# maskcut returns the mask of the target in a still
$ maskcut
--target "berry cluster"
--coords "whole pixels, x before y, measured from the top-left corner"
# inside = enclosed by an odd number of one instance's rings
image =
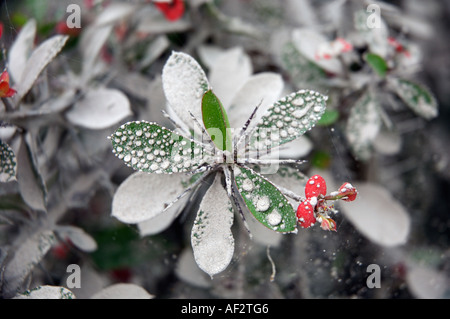
[[[327,205],[327,201],[341,199],[345,201],[354,201],[357,195],[357,190],[349,183],[344,183],[339,189],[339,190],[326,195],[327,189],[326,183],[323,177],[319,175],[315,175],[308,179],[305,188],[305,193],[306,199],[301,202],[297,210],[297,217],[299,224],[302,228],[308,228],[314,225],[318,220],[321,224],[321,228],[325,230],[331,230],[336,231],[336,222],[329,216],[329,212],[334,212],[333,205]]]

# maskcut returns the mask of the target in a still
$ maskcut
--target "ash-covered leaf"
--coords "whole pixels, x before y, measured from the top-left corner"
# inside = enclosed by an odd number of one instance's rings
[[[234,171],[235,179],[237,188],[245,203],[252,215],[261,223],[268,228],[281,233],[285,233],[296,232],[297,228],[297,223],[296,214],[292,206],[288,200],[280,191],[277,187],[264,177],[252,170],[242,167],[236,167]]]
[[[227,110],[229,120],[232,128],[236,129],[237,134],[241,128],[250,116],[255,106],[259,105],[258,113],[255,115],[254,122],[257,123],[257,121],[271,105],[277,101],[281,95],[284,85],[282,77],[278,74],[270,72],[263,72],[250,76],[248,79],[233,97],[228,108],[226,104],[223,104]]]
[[[42,71],[56,56],[64,46],[69,37],[61,35],[55,35],[45,41],[36,48],[28,59],[20,77],[20,79],[16,84],[15,88],[17,91],[17,99],[20,100],[31,88]]]
[[[47,192],[46,187],[37,166],[33,155],[25,137],[22,136],[16,157],[17,159],[17,164],[16,175],[22,197],[27,204],[35,210],[46,211],[46,200]]]
[[[154,296],[150,294],[143,288],[135,284],[125,283],[118,283],[105,288],[100,291],[92,296],[91,299],[152,299]]]
[[[362,234],[375,243],[380,245],[389,247],[401,245],[406,243],[410,230],[410,226],[411,222],[410,217],[403,205],[394,198],[385,187],[371,183],[357,183],[353,184],[358,191],[358,197],[351,203],[341,205],[341,211],[345,216]]]
[[[82,58],[83,63],[81,75],[82,77],[82,81],[84,84],[88,83],[90,79],[94,77],[98,69],[97,62],[102,48],[106,42],[111,33],[113,29],[113,24],[103,24],[105,25],[97,26],[91,25],[87,27],[83,30],[80,41],[80,49],[82,54],[83,60]]]
[[[178,278],[187,283],[196,287],[205,288],[211,287],[211,281],[209,277],[199,268],[195,261],[192,249],[188,248],[185,248],[178,257],[175,272]]]
[[[435,118],[438,114],[438,105],[436,99],[429,89],[424,86],[405,79],[390,79],[389,83],[392,85],[390,86],[396,93],[405,103],[409,107],[418,115],[428,120]]]
[[[6,263],[3,274],[3,284],[2,291],[5,297],[10,297],[15,296],[20,289],[26,277],[41,260],[46,254],[55,242],[55,237],[52,231],[48,230],[38,232],[32,235],[16,247],[12,247],[10,251],[12,256]]]
[[[76,299],[76,296],[68,289],[64,287],[58,286],[53,286],[45,285],[43,286],[39,286],[35,288],[26,291],[15,296],[14,299]]]
[[[193,249],[195,261],[201,269],[211,276],[221,272],[228,266],[232,259],[234,251],[234,239],[231,231],[231,227],[233,223],[233,215],[231,203],[221,182],[220,174],[217,174],[213,183],[204,196],[201,203],[191,231],[191,244]]]
[[[303,135],[315,125],[325,111],[328,97],[312,90],[300,90],[286,96],[279,100],[270,107],[257,125],[257,129],[250,138],[250,145],[252,149],[261,150],[273,148],[289,142]]]
[[[84,97],[77,101],[73,106],[66,114],[67,119],[74,124],[90,129],[103,129],[111,126],[126,118],[132,114],[128,98],[119,90],[106,88],[101,88],[93,90],[89,90]]]
[[[293,83],[298,87],[304,87],[308,85],[313,88],[317,88],[323,86],[323,82],[326,77],[326,74],[324,70],[316,64],[308,59],[302,54],[300,53],[292,42],[289,42],[283,45],[281,53],[281,62],[283,67],[288,73],[292,79]]]
[[[69,240],[76,247],[83,251],[88,252],[94,252],[97,248],[97,244],[95,240],[87,233],[83,229],[73,226],[57,226],[54,231],[64,240]]]
[[[250,57],[245,53],[242,47],[235,47],[221,53],[210,67],[208,78],[214,92],[227,110],[229,108],[234,96],[250,77],[252,73],[252,66]]]
[[[297,50],[305,57],[312,62],[327,71],[336,74],[341,74],[343,71],[343,67],[341,63],[338,58],[322,59],[317,59],[316,55],[318,50],[321,45],[330,41],[330,40],[320,33],[314,30],[305,28],[301,28],[293,30],[292,38],[292,42]]]
[[[379,108],[378,103],[373,94],[368,91],[363,94],[352,108],[349,117],[347,121],[345,134],[351,149],[356,158],[363,161],[368,159],[372,153],[373,143],[379,132],[382,123],[378,108]]]
[[[168,173],[189,172],[194,170],[204,163],[206,158],[203,153],[203,149],[201,145],[155,123],[151,123],[143,121],[135,121],[124,124],[109,137],[112,142],[114,154],[129,166],[136,170],[152,173]]]
[[[93,26],[98,27],[108,24],[112,24],[120,21],[126,18],[139,8],[135,4],[127,3],[112,3],[105,7],[96,18],[94,22],[93,21]]]
[[[153,220],[162,214],[167,217],[173,217],[168,220],[168,225],[173,219],[175,214],[180,207],[181,202],[185,203],[185,199],[173,205],[170,211],[165,211],[166,206],[176,199],[182,193],[185,188],[183,182],[189,178],[182,174],[161,175],[159,174],[150,174],[142,172],[135,172],[126,179],[119,187],[114,195],[112,206],[112,215],[124,223],[143,223],[147,221],[151,225],[160,229],[166,227],[165,223],[159,227],[153,224]],[[142,235],[146,234],[146,227],[142,224]]]
[[[34,46],[34,44],[36,33],[36,22],[34,19],[30,19],[21,29],[15,40],[11,46],[9,50],[9,65],[8,69],[12,79],[15,83],[19,82],[23,73],[25,66]]]
[[[14,152],[9,145],[0,140],[0,182],[7,182],[11,181],[16,180],[16,158]]]
[[[180,52],[173,52],[164,66],[162,73],[162,79],[163,87],[169,108],[171,108],[185,125],[188,125],[190,129],[199,129],[195,125],[189,112],[191,112],[199,121],[202,117],[201,108],[202,97],[210,88],[208,80],[203,70],[196,60],[187,54]]]

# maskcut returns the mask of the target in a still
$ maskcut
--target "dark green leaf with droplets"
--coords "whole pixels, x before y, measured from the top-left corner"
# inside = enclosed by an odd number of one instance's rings
[[[284,97],[273,104],[262,118],[250,138],[250,148],[253,150],[261,150],[273,148],[289,142],[301,136],[311,129],[318,122],[325,111],[328,97],[312,90],[300,90]]]
[[[249,210],[256,219],[268,228],[281,233],[295,232],[297,228],[297,222],[296,213],[286,197],[280,192],[278,188],[269,181],[254,171],[243,167],[239,167],[234,170],[236,184],[239,192]]]
[[[222,104],[215,94],[210,90],[203,95],[202,104],[202,112],[203,122],[205,127],[207,131],[210,135],[213,141],[217,148],[224,151],[232,151],[232,143],[230,131],[230,126],[227,114]]]
[[[436,99],[429,89],[424,86],[405,79],[392,79],[390,82],[391,86],[400,98],[404,101],[406,105],[410,108],[418,115],[424,118],[429,120],[436,117],[438,114],[438,105]]]
[[[203,152],[201,145],[155,123],[151,123],[143,121],[137,121],[124,124],[109,137],[111,139],[113,147],[113,152],[118,158],[123,160],[129,166],[136,170],[153,173],[167,173],[188,172],[194,170],[204,163],[207,157]]]
[[[14,152],[9,145],[0,140],[0,182],[8,182],[16,179],[16,158]]]

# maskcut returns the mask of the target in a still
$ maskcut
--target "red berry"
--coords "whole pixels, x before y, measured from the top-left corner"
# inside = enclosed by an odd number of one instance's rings
[[[13,96],[16,92],[14,89],[10,88],[9,81],[9,75],[7,71],[5,70],[0,76],[0,96],[1,98],[5,97],[9,97]]]
[[[168,21],[175,21],[181,18],[184,13],[185,9],[184,3],[183,0],[173,0],[173,1],[169,3],[165,3],[159,2],[155,3],[156,7],[161,11],[162,11]]]
[[[314,215],[314,207],[313,207],[308,199],[306,199],[298,206],[297,213],[298,222],[302,228],[308,228],[312,226],[316,223],[316,219]]]
[[[341,200],[347,201],[351,201],[355,200],[357,195],[357,191],[355,187],[354,187],[349,183],[347,182],[340,186],[339,191],[339,193],[347,195]]]
[[[327,191],[327,188],[325,180],[319,175],[313,175],[307,182],[305,188],[305,194],[307,198],[316,197],[319,195],[321,195],[325,196]]]

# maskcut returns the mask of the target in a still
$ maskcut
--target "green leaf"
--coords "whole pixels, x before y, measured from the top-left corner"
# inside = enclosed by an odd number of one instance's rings
[[[143,121],[137,121],[124,124],[108,138],[112,140],[113,152],[118,158],[123,160],[129,166],[136,170],[153,173],[167,173],[188,172],[196,169],[208,159],[207,155],[203,154],[202,146],[195,142],[157,124]]]
[[[325,111],[321,118],[317,123],[317,125],[322,126],[328,126],[334,123],[338,120],[339,116],[339,111],[335,110],[336,109],[333,109],[329,110],[325,110]]]
[[[266,115],[264,115],[250,139],[250,145],[253,150],[260,150],[273,148],[291,141],[301,136],[313,127],[321,117],[325,111],[328,97],[312,90],[301,90],[288,95],[274,103],[267,111]]]
[[[386,61],[380,56],[376,54],[371,53],[367,53],[369,54],[366,54],[365,58],[367,62],[377,74],[381,77],[385,77],[388,67]]]
[[[16,158],[14,152],[9,145],[0,140],[0,182],[7,182],[11,181],[16,180]]]
[[[405,79],[391,79],[390,81],[391,87],[396,93],[405,103],[409,107],[418,115],[428,120],[433,118],[438,115],[438,107],[436,99],[429,89],[424,86]]]
[[[311,161],[312,166],[313,166],[320,169],[327,169],[331,166],[332,157],[328,152],[319,150],[315,152],[314,151]]]
[[[275,231],[283,233],[294,232],[297,230],[297,222],[296,213],[289,201],[279,190],[275,185],[251,169],[242,167],[234,169],[235,179],[238,190],[249,210],[256,219],[265,226]]]
[[[203,95],[202,104],[202,112],[203,122],[206,129],[214,143],[218,148],[224,151],[232,151],[232,143],[230,131],[230,126],[226,112],[222,104],[215,94],[210,90]]]

